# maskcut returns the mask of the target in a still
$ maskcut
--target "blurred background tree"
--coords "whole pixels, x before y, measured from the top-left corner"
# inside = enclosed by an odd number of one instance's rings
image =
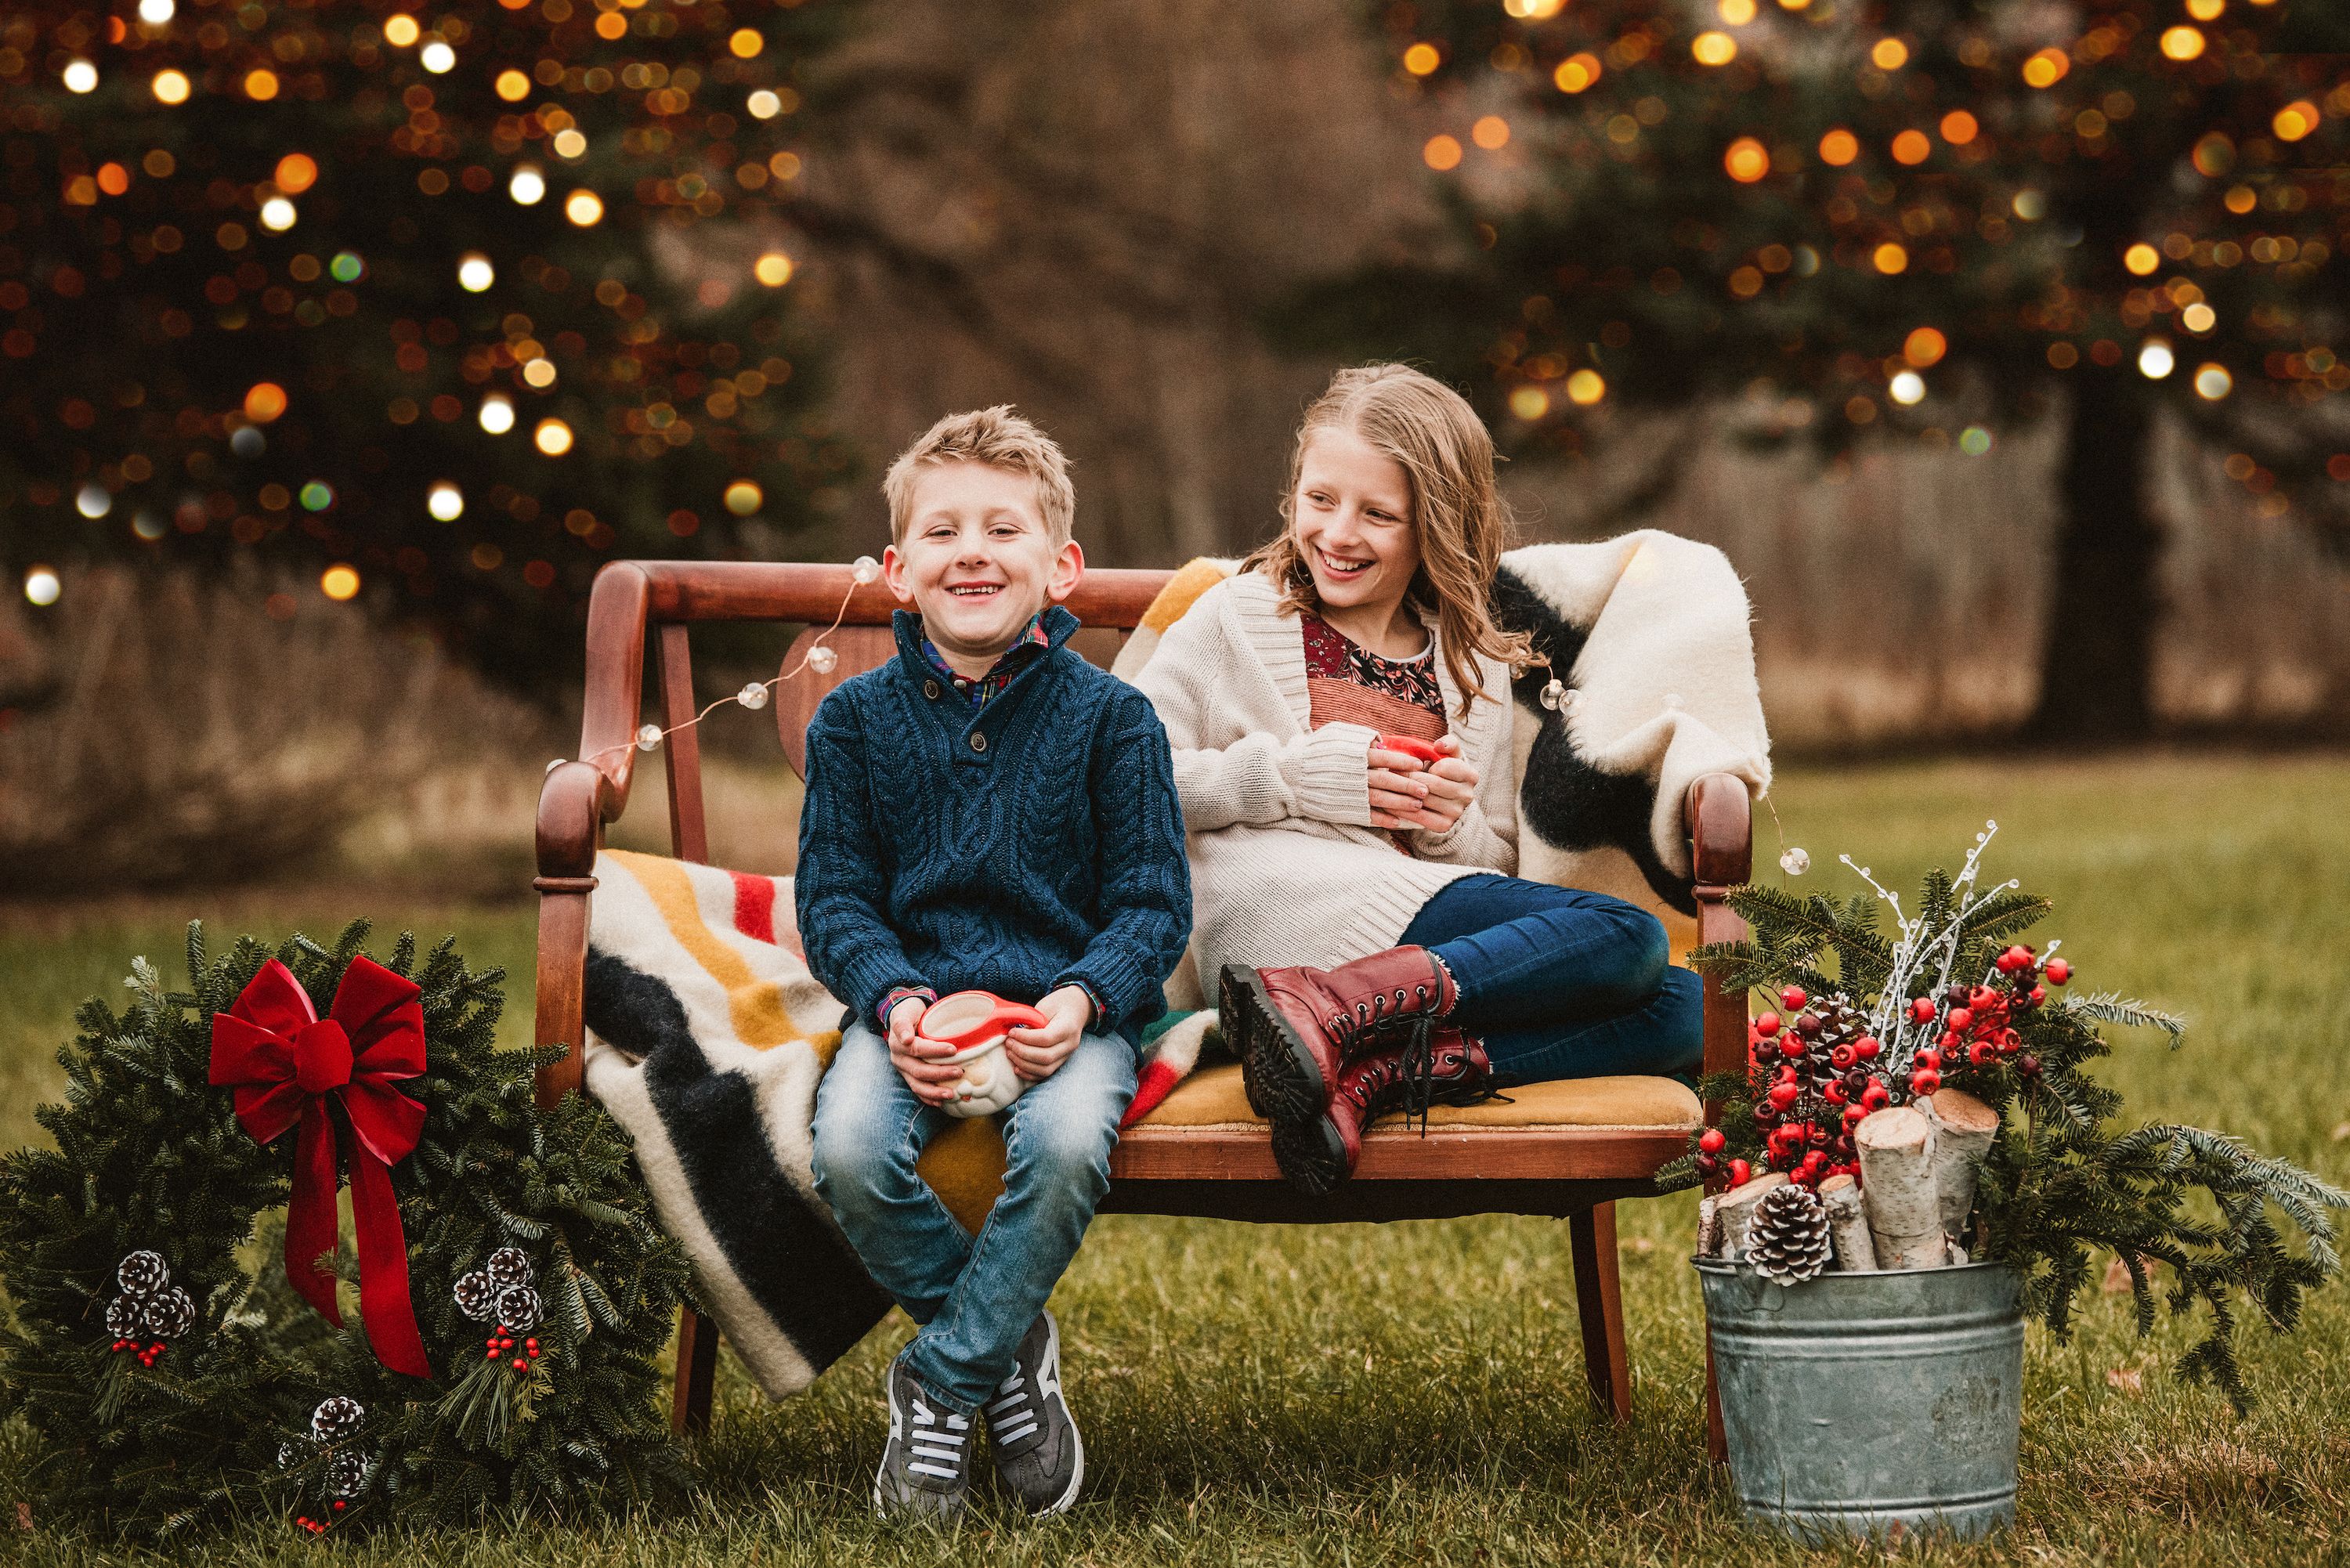
[[[607,557],[773,550],[823,510],[849,459],[823,416],[810,345],[781,304],[796,263],[751,215],[786,201],[799,175],[804,67],[839,28],[842,5],[648,5],[644,0],[514,0],[434,15],[320,0],[137,0],[109,10],[60,3],[15,6],[0,25],[6,190],[0,199],[1,498],[11,564],[118,561],[252,568],[434,626],[463,659],[505,684],[537,692],[568,682],[586,586]],[[296,598],[280,587],[269,613],[290,618]]]
[[[1923,435],[1986,456],[2012,422],[2068,411],[2057,469],[2059,526],[2033,729],[2053,736],[2117,739],[2150,729],[2160,537],[2150,496],[2158,411],[2168,410],[2229,454],[2228,475],[2350,547],[2350,367],[2340,356],[2350,303],[2350,57],[2309,52],[2344,22],[2313,5],[2222,0],[2108,0],[2093,5],[1999,0],[1396,0],[1372,12],[1399,78],[1436,130],[1421,149],[1468,239],[1457,256],[1369,268],[1315,295],[1287,328],[1295,341],[1427,358],[1479,393],[1522,454],[1575,452],[1610,408],[1722,406],[1743,439],[1847,448],[1864,432]]]

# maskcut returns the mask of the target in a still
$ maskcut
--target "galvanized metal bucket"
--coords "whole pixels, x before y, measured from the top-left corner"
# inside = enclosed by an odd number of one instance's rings
[[[1830,1272],[1794,1287],[1773,1284],[1742,1265],[1699,1260],[1732,1478],[1748,1512],[1808,1539],[1939,1529],[1969,1540],[2013,1522],[2024,1339],[2017,1274],[2005,1265],[1985,1263],[1907,1272]]]

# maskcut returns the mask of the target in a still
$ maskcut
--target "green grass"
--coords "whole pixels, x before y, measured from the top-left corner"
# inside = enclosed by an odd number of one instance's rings
[[[883,1434],[878,1376],[907,1330],[897,1319],[796,1402],[767,1406],[726,1362],[718,1428],[702,1451],[708,1482],[685,1516],[587,1531],[524,1523],[436,1541],[380,1541],[345,1548],[351,1561],[495,1565],[751,1563],[1773,1563],[1859,1560],[1864,1549],[1812,1553],[1742,1527],[1725,1479],[1704,1465],[1699,1407],[1702,1322],[1688,1255],[1693,1210],[1688,1196],[1619,1208],[1638,1415],[1623,1431],[1596,1421],[1584,1390],[1564,1226],[1514,1217],[1385,1227],[1274,1228],[1119,1216],[1103,1219],[1056,1298],[1090,1463],[1086,1498],[1069,1518],[1034,1525],[983,1509],[956,1535],[892,1532],[868,1519],[866,1496]],[[1936,862],[1954,867],[1986,816],[2002,824],[1988,866],[2058,901],[2041,935],[2062,935],[2087,985],[2140,995],[2189,1015],[2186,1046],[2125,1039],[2106,1072],[2140,1118],[2176,1118],[2237,1132],[2338,1182],[2350,1178],[2350,986],[2341,901],[2350,888],[2350,771],[2339,757],[2256,759],[2161,755],[2120,761],[1883,766],[1791,774],[1777,795],[1786,837],[1814,857],[1804,888],[1852,890],[1840,849],[1901,888]],[[2291,1339],[2247,1330],[2244,1362],[2261,1405],[2241,1422],[2214,1394],[2177,1385],[2162,1368],[2190,1340],[2169,1328],[2142,1345],[2114,1296],[2096,1299],[2070,1345],[2031,1334],[2019,1528],[2002,1542],[1917,1553],[1930,1562],[2301,1563],[2350,1558],[2350,1428],[2338,1413],[2350,1382],[2350,1303],[2329,1288]],[[57,1083],[50,1058],[79,995],[112,988],[135,952],[170,959],[187,912],[272,934],[301,921],[320,936],[369,901],[358,890],[0,918],[0,1139],[33,1136],[28,1103]],[[456,930],[472,957],[528,972],[526,909],[376,909],[381,929]],[[240,1565],[316,1552],[279,1521],[258,1521],[187,1556]],[[40,1530],[0,1539],[26,1563],[91,1562],[100,1549]],[[21,1437],[0,1440],[0,1503],[23,1457]],[[1767,814],[1758,831],[1758,867],[1773,876],[1779,845]],[[526,1034],[527,983],[515,986],[510,1038]]]

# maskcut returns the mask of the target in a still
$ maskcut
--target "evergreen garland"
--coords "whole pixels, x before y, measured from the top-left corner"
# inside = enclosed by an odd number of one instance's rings
[[[2331,1210],[2350,1207],[2350,1196],[2288,1163],[2261,1156],[2228,1135],[2168,1123],[2116,1129],[2122,1096],[2088,1075],[2088,1065],[2110,1053],[2100,1024],[2159,1028],[2176,1047],[2185,1028],[2176,1017],[2108,993],[2054,997],[2012,1015],[2019,1048],[1975,1059],[1947,1051],[1940,1076],[2002,1114],[2002,1129],[1981,1163],[1974,1211],[1977,1260],[2008,1263],[2022,1274],[2023,1310],[2064,1338],[2081,1293],[2093,1287],[2092,1252],[2110,1251],[2128,1272],[2139,1335],[2152,1332],[2158,1303],[2178,1316],[2206,1309],[2207,1334],[2176,1366],[2186,1381],[2216,1383],[2241,1413],[2251,1402],[2233,1349],[2240,1312],[2246,1303],[2275,1331],[2297,1324],[2303,1295],[2339,1270]],[[1877,1021],[1894,1070],[1894,1104],[1908,1097],[1898,1085],[1924,1037],[1908,1033],[1905,1008],[1940,991],[1939,980],[1997,977],[1999,957],[2051,907],[2009,884],[1970,898],[1973,857],[1960,877],[1929,872],[1917,919],[1908,921],[1892,894],[1838,900],[1756,884],[1731,889],[1727,901],[1752,929],[1747,940],[1697,948],[1689,961],[1732,990],[1792,988],[1848,1001]],[[1736,1156],[1761,1168],[1764,1147],[1757,1108],[1772,1085],[1773,1062],[1752,1060],[1748,1072],[1706,1075],[1700,1093],[1721,1104],[1720,1147],[1686,1156],[1659,1173],[1660,1189],[1690,1187]],[[1904,937],[1949,939],[1950,960],[1936,975],[1920,969],[1878,928],[1877,902],[1890,903]],[[2295,1251],[2279,1213],[2301,1240]],[[2170,1269],[2159,1282],[2148,1264]]]
[[[446,939],[421,960],[404,933],[385,965],[421,987],[427,1071],[400,1086],[427,1108],[419,1147],[392,1168],[418,1319],[437,1377],[411,1379],[379,1364],[353,1311],[338,1331],[293,1292],[280,1262],[294,1134],[259,1147],[236,1121],[229,1092],[207,1085],[212,1013],[229,1008],[271,953],[250,937],[209,960],[201,924],[190,925],[187,992],[170,992],[144,959],[134,965],[130,1008],[119,1014],[94,998],[78,1011],[79,1038],[61,1052],[68,1096],[36,1112],[58,1146],[0,1158],[0,1265],[16,1313],[0,1329],[0,1415],[22,1413],[40,1443],[30,1474],[40,1505],[120,1532],[153,1538],[256,1507],[328,1523],[474,1521],[494,1505],[584,1512],[630,1505],[688,1479],[657,1404],[657,1365],[688,1277],[681,1250],[655,1226],[624,1135],[600,1108],[576,1094],[544,1115],[533,1106],[533,1072],[562,1050],[497,1051],[502,971],[470,971]],[[121,1353],[106,1323],[124,1258],[155,1251],[196,1306],[195,1323],[151,1361]],[[488,1355],[489,1332],[460,1308],[454,1287],[502,1247],[526,1257],[542,1314],[524,1371]],[[327,949],[297,934],[276,950],[324,1015],[369,927],[359,921]],[[348,1241],[336,1272],[356,1282]]]

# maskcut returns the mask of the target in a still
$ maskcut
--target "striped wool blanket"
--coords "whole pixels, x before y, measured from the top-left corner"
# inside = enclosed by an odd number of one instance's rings
[[[791,878],[739,873],[651,855],[607,850],[597,858],[585,991],[587,1088],[629,1131],[663,1227],[681,1241],[696,1271],[697,1295],[764,1390],[775,1397],[796,1392],[876,1325],[891,1303],[866,1273],[816,1192],[809,1155],[816,1085],[838,1044],[844,1008],[810,976],[797,943]],[[918,1168],[950,1210],[974,1233],[1002,1188],[1004,1147],[993,1119],[957,1120],[925,1150]],[[1213,1017],[1199,1012],[1151,1038],[1128,1124],[1145,1116],[1194,1065]]]

